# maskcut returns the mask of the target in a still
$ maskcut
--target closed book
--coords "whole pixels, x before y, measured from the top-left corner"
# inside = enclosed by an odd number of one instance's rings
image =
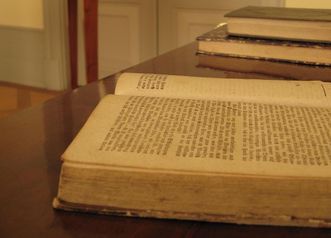
[[[227,33],[227,24],[219,24],[219,26],[213,30],[198,37],[198,52],[216,55],[224,55],[236,57],[261,59],[268,60],[280,61],[316,65],[331,65],[331,43],[290,41],[271,39],[265,39],[246,37],[232,36]]]
[[[230,12],[224,16],[227,17],[229,35],[234,35],[281,39],[287,39],[299,41],[310,41],[331,42],[331,9],[318,9],[296,8],[272,7],[265,7],[249,6]]]
[[[321,66],[302,64],[297,64],[285,62],[265,60],[254,59],[250,58],[233,57],[210,54],[202,53],[197,53],[198,63],[197,67],[203,67],[230,72],[241,73],[246,74],[244,75],[250,74],[252,78],[256,77],[263,78],[267,78],[272,79],[280,77],[284,79],[301,80],[312,80],[331,81],[331,66]]]

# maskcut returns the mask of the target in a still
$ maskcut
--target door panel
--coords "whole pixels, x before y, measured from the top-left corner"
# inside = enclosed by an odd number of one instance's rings
[[[99,13],[98,17],[99,23],[99,41],[101,46],[98,53],[99,57],[99,77],[102,78],[114,72],[121,70],[129,65],[133,65],[138,63],[140,59],[140,54],[139,50],[141,34],[139,30],[139,20],[140,16],[139,5],[135,4],[122,4],[106,3],[104,2],[99,5]]]

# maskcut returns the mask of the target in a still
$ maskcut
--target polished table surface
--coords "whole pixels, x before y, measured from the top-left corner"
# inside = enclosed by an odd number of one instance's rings
[[[215,223],[184,221],[121,217],[76,213],[52,210],[52,200],[56,195],[61,163],[59,158],[82,126],[100,99],[105,95],[114,91],[114,75],[105,79],[63,94],[43,104],[4,118],[0,120],[0,217],[0,237],[135,237],[331,237],[331,230],[324,229],[240,225]],[[195,55],[196,43],[188,45],[138,65],[127,70],[134,72],[160,73],[186,75],[226,77],[231,78],[276,78],[278,77],[252,73],[243,73],[197,67],[199,57]],[[312,67],[325,81],[331,78],[330,69]],[[301,66],[289,65],[290,70],[299,72]],[[233,64],[245,64],[244,60],[234,60]],[[299,77],[307,75],[304,73]]]

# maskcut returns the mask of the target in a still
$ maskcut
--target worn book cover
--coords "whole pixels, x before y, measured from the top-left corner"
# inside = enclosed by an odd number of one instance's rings
[[[281,61],[296,63],[316,65],[331,65],[331,43],[315,42],[308,42],[284,40],[269,39],[235,36],[229,35],[227,31],[227,24],[223,23],[211,31],[197,37],[198,45],[198,53],[205,53],[215,55],[222,55],[236,57],[260,59],[266,60]]]
[[[311,21],[316,21],[331,22],[331,9],[318,9],[296,8],[272,7],[249,6],[242,8],[230,12],[224,15],[225,17],[248,18],[274,19],[283,20],[288,20]]]
[[[299,41],[316,42],[331,42],[331,9],[320,9],[273,7],[262,7],[250,6],[229,12],[226,16],[228,24],[228,31],[230,35],[238,35],[243,36],[264,38],[281,39],[286,39]]]
[[[284,79],[307,80],[312,80],[331,81],[331,66],[326,66],[310,65],[298,63],[292,63],[273,60],[262,60],[251,58],[234,57],[210,54],[206,53],[197,53],[198,63],[197,67],[205,67],[217,70],[222,70],[230,72],[236,72],[246,74],[250,74],[254,77],[273,78],[277,78],[281,77]]]

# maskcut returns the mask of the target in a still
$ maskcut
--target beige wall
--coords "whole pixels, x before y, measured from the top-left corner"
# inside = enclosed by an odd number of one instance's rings
[[[0,25],[4,26],[25,27],[31,28],[42,29],[43,27],[43,0],[0,0]]]
[[[331,8],[331,0],[286,0],[285,6],[288,7],[292,7],[309,8]]]
[[[43,27],[43,0],[0,0],[0,25],[7,26],[24,27],[42,29]],[[331,8],[331,0],[285,0],[285,7],[293,7],[316,8]]]

